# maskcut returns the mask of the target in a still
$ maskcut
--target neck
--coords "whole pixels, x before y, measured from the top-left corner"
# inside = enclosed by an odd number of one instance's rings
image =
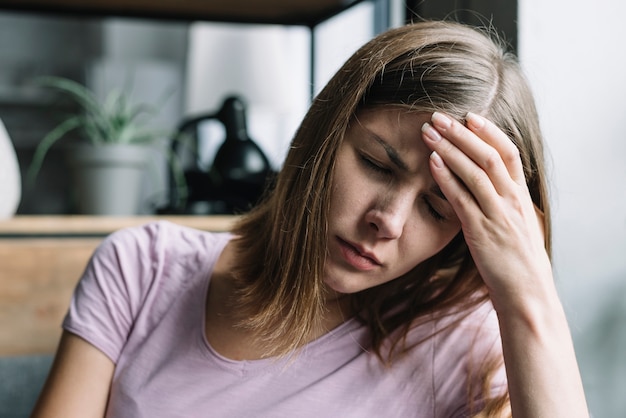
[[[236,290],[236,282],[232,275],[233,269],[237,260],[235,242],[231,241],[226,247],[216,263],[211,279],[206,308],[206,335],[213,348],[225,356],[234,359],[253,359],[267,356],[267,352],[263,348],[263,340],[254,330],[241,325],[249,322],[244,312],[235,300]],[[319,338],[343,323],[354,315],[351,295],[339,293],[329,288],[325,288],[326,295],[323,301],[323,310],[316,325],[304,335],[293,336],[298,339],[297,345],[301,346]],[[282,323],[278,322],[275,325],[280,327]]]
[[[352,295],[337,292],[327,287],[326,290],[327,295],[325,299],[326,314],[323,320],[327,332],[354,316],[354,312],[352,300]]]

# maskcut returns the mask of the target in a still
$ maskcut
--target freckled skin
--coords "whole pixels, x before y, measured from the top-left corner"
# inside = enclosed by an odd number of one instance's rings
[[[446,201],[433,195],[431,190],[435,183],[429,168],[430,151],[423,142],[421,135],[421,126],[431,118],[428,113],[408,113],[402,109],[378,109],[361,112],[352,123],[338,152],[331,201],[328,242],[329,254],[325,268],[325,283],[337,293],[354,293],[393,280],[442,249],[460,231],[460,222]],[[369,270],[358,269],[350,261],[357,257],[354,252],[366,252],[377,260]],[[433,215],[432,210],[446,219],[438,219]],[[394,163],[394,156],[401,160]],[[346,252],[351,256],[346,260]]]

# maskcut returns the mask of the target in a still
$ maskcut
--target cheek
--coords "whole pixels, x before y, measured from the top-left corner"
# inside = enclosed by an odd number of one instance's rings
[[[441,251],[460,233],[461,229],[460,224],[456,223],[452,225],[447,225],[436,232],[432,236],[436,237],[433,241],[433,246],[434,250],[433,255]]]
[[[332,185],[332,191],[330,197],[330,210],[332,215],[336,216],[343,212],[343,208],[350,205],[349,201],[351,200],[350,195],[349,197],[350,188],[345,186],[344,182],[335,180]]]
[[[371,184],[356,172],[357,168],[352,168],[352,170],[339,168],[346,166],[338,164],[333,178],[330,206],[332,211],[340,211],[344,209],[349,212],[354,213],[356,209],[366,204],[370,197],[372,190]]]
[[[414,264],[416,265],[438,253],[448,245],[460,231],[460,225],[444,225],[421,219],[416,226],[408,235],[410,243],[405,246],[406,255],[408,259],[412,258],[417,261]]]

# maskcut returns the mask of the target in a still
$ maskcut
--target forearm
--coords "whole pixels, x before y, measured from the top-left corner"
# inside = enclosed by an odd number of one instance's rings
[[[524,303],[516,307],[512,304],[498,311],[513,417],[518,418],[527,417],[531,418],[588,417],[587,406],[571,337],[565,314],[551,280],[542,295],[534,294],[532,298],[524,298]]]

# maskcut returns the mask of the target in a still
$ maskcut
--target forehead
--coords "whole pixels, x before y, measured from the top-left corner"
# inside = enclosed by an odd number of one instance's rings
[[[362,110],[356,114],[352,129],[361,130],[365,138],[370,139],[374,142],[383,142],[394,148],[412,167],[419,162],[414,159],[420,160],[431,155],[422,138],[421,129],[422,125],[430,120],[431,113],[410,111],[404,108],[396,107],[385,107]]]

